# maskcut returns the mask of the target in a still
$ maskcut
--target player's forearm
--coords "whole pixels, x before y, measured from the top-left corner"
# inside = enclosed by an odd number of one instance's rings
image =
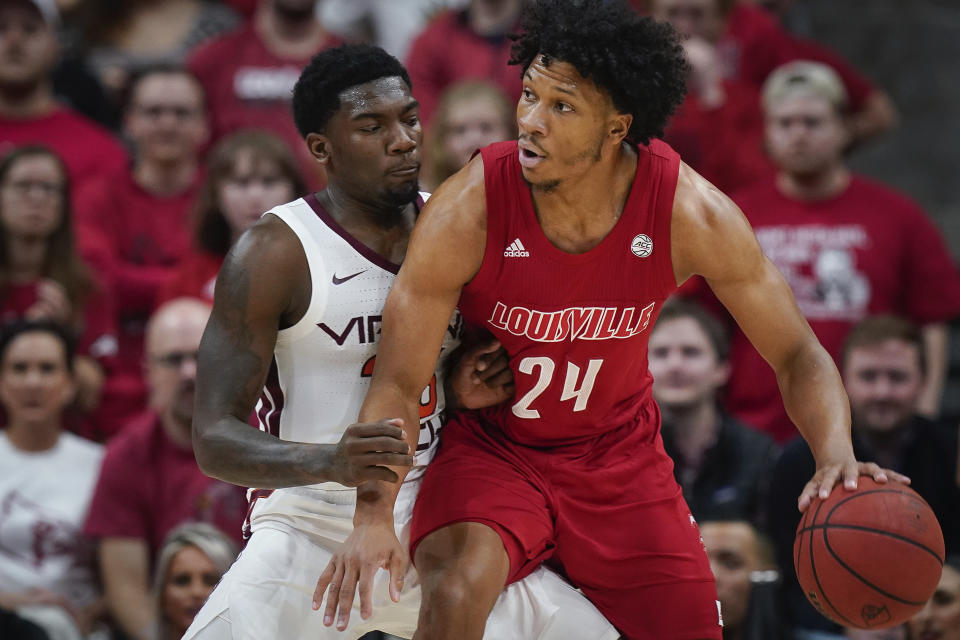
[[[282,440],[254,428],[233,416],[226,416],[206,426],[199,419],[194,429],[194,450],[198,465],[205,474],[223,481],[247,487],[254,487],[266,489],[310,485],[332,480],[336,445],[299,443]]]
[[[777,372],[778,381],[787,413],[797,426],[806,441],[819,465],[840,462],[853,456],[850,434],[850,408],[839,373],[831,357],[815,339],[799,347]]]

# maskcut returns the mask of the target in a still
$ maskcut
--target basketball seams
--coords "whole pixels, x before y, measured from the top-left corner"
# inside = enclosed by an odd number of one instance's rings
[[[825,591],[817,573],[814,557],[813,548],[813,537],[815,533],[811,527],[810,533],[809,554],[812,574],[818,590],[824,601],[833,611],[839,619],[852,626],[857,626],[857,623],[850,620],[839,611],[832,603]],[[816,523],[824,502],[820,501],[817,506],[816,512],[813,517],[813,522]],[[834,621],[840,621],[835,618]],[[824,540],[825,545],[827,540]]]
[[[928,553],[934,557],[942,567],[945,560],[939,556],[936,551],[914,540],[898,534],[884,530],[871,528],[858,525],[831,523],[826,520],[823,524],[804,527],[800,532],[817,530],[834,529],[854,530],[872,533],[896,539],[903,542],[910,544]]]

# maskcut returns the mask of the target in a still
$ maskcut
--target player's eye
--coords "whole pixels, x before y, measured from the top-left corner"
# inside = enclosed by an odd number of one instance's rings
[[[574,108],[570,105],[562,102],[557,102],[556,109],[561,112],[572,112]]]

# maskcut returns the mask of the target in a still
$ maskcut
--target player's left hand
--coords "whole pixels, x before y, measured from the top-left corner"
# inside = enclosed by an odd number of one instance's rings
[[[468,409],[477,409],[495,405],[510,399],[514,392],[513,374],[509,367],[509,358],[506,351],[497,340],[491,340],[468,349],[459,360],[450,376],[450,385],[458,407]]]
[[[348,625],[355,594],[359,590],[361,618],[368,619],[373,613],[372,591],[374,578],[378,569],[382,568],[390,572],[390,597],[396,603],[399,599],[409,562],[407,553],[397,538],[392,520],[356,525],[342,546],[333,556],[318,580],[313,598],[313,610],[319,610],[326,591],[327,596],[323,624],[328,627],[333,625],[335,617],[337,629],[342,632]]]
[[[892,480],[905,484],[910,484],[910,478],[892,470],[882,468],[874,462],[859,462],[852,458],[841,463],[826,464],[819,467],[813,477],[805,486],[798,500],[798,507],[801,512],[805,511],[815,496],[826,500],[841,477],[845,489],[852,491],[857,488],[857,480],[860,475],[870,476],[876,482],[881,484]]]

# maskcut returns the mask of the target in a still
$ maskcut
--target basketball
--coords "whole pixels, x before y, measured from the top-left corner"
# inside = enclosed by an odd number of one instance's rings
[[[940,578],[945,555],[943,535],[939,524],[929,505],[914,491],[905,485],[893,482],[881,484],[861,475],[856,491],[851,492],[838,485],[826,500],[814,499],[803,515],[794,541],[794,565],[799,582],[808,599],[822,615],[841,625],[863,629],[884,629],[903,623],[921,609],[934,592]]]

